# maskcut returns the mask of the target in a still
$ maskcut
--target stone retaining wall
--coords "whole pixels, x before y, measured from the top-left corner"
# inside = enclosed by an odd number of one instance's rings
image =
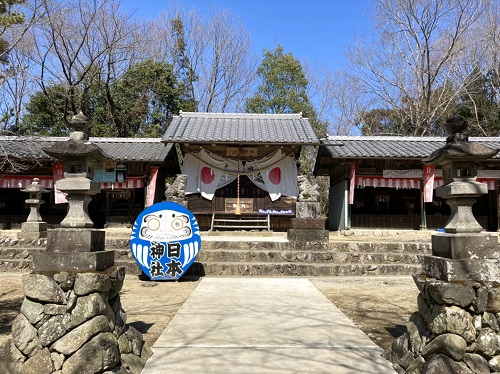
[[[202,243],[202,249],[195,264],[189,270],[189,275],[197,276],[208,275],[244,275],[267,276],[282,275],[297,276],[378,275],[406,275],[415,274],[420,271],[421,256],[430,253],[430,243],[366,242],[345,242],[333,241],[320,246],[311,244],[292,247],[289,242],[257,241],[207,241]],[[0,272],[31,272],[33,252],[46,251],[47,239],[32,240],[9,238],[0,238]],[[106,250],[115,250],[115,264],[127,267],[127,274],[141,275],[141,270],[133,258],[129,249],[129,239],[106,238],[105,243]]]
[[[418,311],[413,314],[407,324],[407,331],[393,342],[389,357],[398,373],[413,374],[437,373],[444,374],[487,374],[500,372],[500,284],[496,282],[477,282],[469,281],[451,282],[443,281],[420,274],[413,277],[420,292],[418,299]]]
[[[0,347],[1,362],[0,373],[60,373],[58,374],[117,372],[139,374],[148,358],[152,355],[152,351],[144,342],[141,333],[126,324],[126,314],[121,305],[119,293],[122,287],[126,270],[122,267],[112,267],[103,272],[76,273],[60,272],[52,275],[36,274],[25,274],[23,280],[25,297],[19,314],[12,324],[12,338]]]

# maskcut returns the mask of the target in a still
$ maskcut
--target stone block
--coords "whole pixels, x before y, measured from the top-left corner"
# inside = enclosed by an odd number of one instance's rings
[[[436,195],[440,197],[445,197],[445,198],[458,196],[461,195],[477,196],[489,193],[488,192],[487,185],[484,183],[473,181],[468,180],[466,181],[454,181],[450,183],[442,185],[436,189]]]
[[[500,281],[500,271],[499,260],[471,260],[463,259],[457,260],[434,256],[422,256],[422,272],[425,274],[434,278],[446,281],[458,281],[462,280],[479,281]]]
[[[33,272],[59,272],[63,271],[74,272],[102,271],[114,265],[114,251],[103,251],[101,252],[68,252],[64,253],[52,252],[38,252],[33,253]]]
[[[289,241],[318,242],[316,241],[329,242],[329,231],[325,230],[321,230],[299,229],[289,229],[287,233],[287,237]]]
[[[21,231],[17,235],[18,238],[23,239],[32,239],[47,238],[47,222],[25,222],[21,224]]]
[[[498,241],[497,236],[486,234],[448,234],[432,235],[432,255],[452,259],[494,259],[499,258]]]
[[[300,218],[316,218],[321,217],[321,205],[319,202],[307,201],[300,201],[296,203],[296,216]]]
[[[459,283],[445,282],[441,280],[433,279],[429,279],[426,283],[427,294],[437,303],[442,304],[457,305],[455,306],[465,307],[471,304],[476,296],[475,292],[472,285],[468,285],[461,282]]]
[[[84,193],[90,195],[94,195],[100,192],[100,188],[99,183],[86,178],[84,174],[66,174],[65,178],[61,179],[56,182],[56,188],[62,191],[69,191],[78,193],[79,192]]]
[[[65,229],[57,229],[48,231],[47,246],[47,252],[88,252],[105,251],[105,231],[96,229],[74,229],[69,228]]]
[[[292,229],[305,229],[320,230],[324,230],[325,228],[325,220],[320,218],[292,218],[291,221],[291,225]]]

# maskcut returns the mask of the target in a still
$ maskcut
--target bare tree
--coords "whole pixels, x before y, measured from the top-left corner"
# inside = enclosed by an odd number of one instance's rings
[[[26,40],[21,41],[9,55],[9,69],[4,71],[4,82],[0,89],[0,94],[3,98],[0,102],[0,127],[5,132],[9,132],[19,127],[23,111],[24,105],[31,92],[35,91],[37,88],[33,79],[34,67],[31,59],[27,57],[32,49],[29,45],[26,45]]]
[[[179,44],[178,35],[174,33],[172,29],[164,26],[172,24],[172,20],[179,20],[184,29],[182,35],[184,39],[184,61],[189,61],[189,68],[194,72],[187,84],[196,104],[195,111],[219,112],[236,111],[242,111],[245,99],[251,89],[256,77],[255,73],[259,59],[251,50],[251,40],[249,34],[237,20],[227,12],[214,12],[205,18],[193,10],[187,14],[178,9],[172,9],[161,16],[153,32],[157,35],[154,54],[165,60],[176,64]]]
[[[119,2],[112,0],[105,0],[97,2],[90,0],[71,0],[63,3],[51,0],[43,0],[46,12],[46,22],[35,30],[34,36],[37,49],[35,60],[39,64],[40,74],[38,81],[43,92],[50,97],[49,86],[60,85],[66,87],[66,96],[63,115],[65,119],[81,110],[86,112],[86,93],[89,88],[98,81],[103,82],[106,90],[133,63],[138,41],[135,37],[135,28],[129,21],[129,17],[120,13]],[[110,103],[112,108],[112,97]]]
[[[6,2],[2,2],[3,7],[5,7],[6,14],[1,16],[14,18],[12,20],[4,22],[0,22],[0,41],[1,46],[0,51],[0,62],[8,66],[9,61],[8,56],[13,49],[17,46],[31,27],[38,22],[43,15],[43,9],[41,0],[30,0],[21,6],[20,6],[14,2],[11,6]],[[3,74],[0,74],[0,86],[3,82]],[[16,9],[10,9],[16,5]],[[25,3],[20,1],[17,3]]]
[[[358,128],[362,120],[362,115],[367,112],[370,107],[370,98],[366,96],[360,95],[361,88],[358,81],[354,79],[344,69],[334,70],[330,69],[323,65],[319,66],[312,66],[307,63],[303,63],[309,83],[308,88],[308,95],[317,108],[318,118],[328,124],[328,134],[333,135],[351,135],[354,133],[360,133]]]
[[[19,15],[22,11],[24,21],[20,23],[16,23],[0,27],[0,43],[6,48],[0,48],[0,98],[0,128],[4,133],[9,130],[16,127],[19,122],[23,104],[31,88],[33,72],[31,70],[32,65],[28,57],[31,53],[33,45],[27,36],[35,25],[42,21],[43,17],[43,8],[40,0],[28,0],[16,9]]]
[[[434,131],[462,93],[466,92],[467,86],[479,78],[477,67],[484,52],[482,47],[483,37],[478,39],[476,29],[479,19],[484,16],[490,4],[488,0],[377,0],[375,8],[374,38],[362,40],[349,51],[353,70],[352,79],[356,80],[360,88],[360,93],[374,100],[373,108],[391,109],[397,117],[396,126],[393,131],[400,134],[417,135],[424,135]]]

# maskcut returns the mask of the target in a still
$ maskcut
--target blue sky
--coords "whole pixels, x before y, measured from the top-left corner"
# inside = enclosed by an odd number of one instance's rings
[[[312,63],[324,64],[330,68],[340,68],[345,61],[344,52],[347,46],[353,42],[354,35],[361,35],[371,28],[371,22],[369,17],[371,0],[263,0],[177,0],[176,4],[187,10],[194,8],[202,13],[211,9],[214,5],[218,9],[228,10],[235,16],[239,18],[252,37],[254,45],[254,51],[261,56],[264,48],[272,51],[278,42],[282,45],[286,53],[291,53],[301,61],[306,60]],[[123,7],[128,11],[134,11],[137,18],[154,18],[160,13],[170,7],[171,1],[167,0],[122,0]]]

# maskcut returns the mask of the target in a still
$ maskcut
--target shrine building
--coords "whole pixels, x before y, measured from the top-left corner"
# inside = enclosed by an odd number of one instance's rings
[[[90,141],[98,145],[109,158],[107,161],[93,163],[91,172],[93,179],[100,184],[101,192],[92,197],[92,201],[89,205],[89,213],[96,228],[115,226],[131,226],[140,212],[148,205],[164,200],[165,184],[165,176],[174,176],[180,172],[177,156],[174,146],[162,144],[160,138],[91,138]],[[42,218],[50,228],[58,227],[67,212],[67,204],[58,199],[58,193],[54,188],[56,180],[63,177],[65,170],[65,164],[48,156],[43,150],[58,142],[67,141],[68,137],[24,137],[2,136],[0,140],[0,162],[3,172],[0,176],[0,228],[5,229],[20,228],[21,223],[27,220],[29,209],[25,202],[29,195],[21,191],[38,178],[40,184],[50,191],[41,197],[45,202],[40,209]]]
[[[439,229],[446,225],[451,210],[444,200],[436,196],[435,189],[443,184],[441,169],[423,164],[422,160],[446,144],[446,138],[442,137],[354,136],[331,136],[321,141],[314,170],[316,176],[330,176],[328,223],[329,230],[360,229]],[[500,154],[481,163],[479,167],[477,180],[487,184],[489,194],[480,196],[473,206],[473,213],[486,231],[499,231],[499,204]],[[469,141],[478,142],[495,149],[500,149],[500,137],[470,137]]]
[[[319,141],[308,119],[299,114],[197,113],[193,112],[181,112],[179,116],[175,116],[164,134],[162,141],[167,144],[178,144],[183,157],[182,166],[182,173],[187,175],[187,183],[185,191],[187,196],[187,208],[194,213],[202,230],[233,229],[252,229],[285,230],[290,228],[290,221],[295,215],[296,202],[298,196],[297,163],[303,146],[319,146]]]

